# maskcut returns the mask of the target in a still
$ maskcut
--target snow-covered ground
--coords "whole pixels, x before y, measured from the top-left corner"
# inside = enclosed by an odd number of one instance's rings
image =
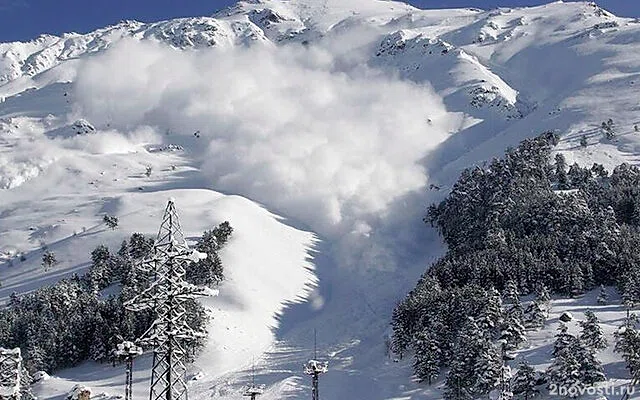
[[[155,233],[166,198],[174,197],[189,238],[228,219],[236,231],[222,255],[227,275],[218,298],[203,300],[213,315],[208,346],[192,367],[191,398],[238,398],[255,362],[259,381],[269,385],[263,398],[307,398],[309,382],[301,366],[311,354],[315,327],[321,354],[330,361],[330,371],[322,379],[322,394],[328,398],[416,399],[437,393],[410,380],[410,364],[390,362],[383,349],[391,310],[443,248],[436,234],[420,221],[426,205],[443,197],[461,169],[501,154],[506,147],[546,130],[557,130],[561,136],[559,148],[570,162],[615,164],[638,161],[640,138],[633,125],[640,124],[640,22],[614,16],[590,3],[554,3],[534,8],[489,10],[420,10],[399,2],[371,0],[262,0],[239,3],[210,17],[180,19],[149,24],[128,21],[90,33],[40,37],[29,43],[0,43],[0,263],[0,299],[48,284],[87,267],[90,251],[100,243],[115,247],[132,232]],[[113,395],[122,393],[123,368],[88,364],[59,373],[36,388],[43,398],[62,397],[77,381]],[[551,319],[548,327],[532,336],[532,347],[521,353],[541,365],[555,321]],[[142,358],[136,366],[135,398],[144,398],[149,359]],[[39,267],[43,243],[54,252],[61,264],[48,272]],[[618,358],[607,351],[604,357],[612,379],[625,377]],[[578,318],[590,295],[575,302],[558,300],[553,309],[571,308]],[[622,312],[613,305],[597,314],[608,325],[618,323]],[[119,216],[121,226],[113,232],[100,222],[105,212]],[[611,117],[617,137],[605,140],[598,126]],[[578,144],[586,134],[587,148]]]

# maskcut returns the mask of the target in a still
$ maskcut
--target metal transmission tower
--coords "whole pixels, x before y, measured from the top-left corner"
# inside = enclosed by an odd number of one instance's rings
[[[114,353],[117,358],[126,363],[126,372],[125,395],[125,400],[132,400],[132,392],[133,370],[133,361],[135,357],[142,354],[142,348],[129,341],[124,341],[118,344],[116,349]]]
[[[317,360],[317,345],[316,347],[317,337],[316,331],[314,328],[314,355],[313,359],[309,360],[304,366],[304,373],[308,375],[312,376],[312,400],[319,400],[319,376],[324,373],[328,372],[328,362],[322,361]]]
[[[7,399],[16,400],[20,398],[22,379],[22,360],[20,348],[10,349],[0,348],[0,399]]]
[[[187,324],[187,302],[200,296],[205,296],[210,293],[204,288],[199,288],[186,282],[184,278],[186,264],[205,258],[206,254],[189,249],[183,236],[174,202],[171,198],[166,207],[163,218],[151,255],[138,265],[138,269],[151,279],[149,286],[125,305],[133,312],[150,308],[155,314],[156,319],[138,341],[140,345],[153,347],[154,350],[149,400],[188,400],[187,389],[184,377],[186,372],[185,359],[185,344],[194,341],[204,335],[195,331]]]

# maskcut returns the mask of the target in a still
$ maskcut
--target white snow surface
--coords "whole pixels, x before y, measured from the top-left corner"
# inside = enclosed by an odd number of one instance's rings
[[[384,357],[384,341],[392,308],[414,284],[427,265],[444,251],[436,233],[420,221],[427,205],[442,198],[463,168],[488,160],[524,139],[552,129],[561,134],[559,149],[571,163],[603,163],[607,169],[622,162],[638,163],[640,136],[633,127],[640,122],[640,22],[618,17],[588,2],[557,2],[533,8],[484,10],[421,10],[399,2],[376,0],[245,0],[212,16],[147,23],[127,21],[86,34],[44,35],[30,42],[0,43],[0,298],[29,291],[87,269],[90,251],[100,243],[115,247],[132,232],[156,233],[165,201],[174,198],[189,240],[227,219],[235,231],[222,256],[227,280],[219,287],[219,296],[202,300],[213,316],[206,349],[191,367],[190,399],[241,398],[255,362],[258,382],[268,385],[261,399],[308,398],[309,382],[301,367],[313,354],[313,329],[318,331],[319,359],[329,361],[329,372],[321,378],[323,398],[403,399],[438,398],[441,382],[432,388],[412,382],[409,362],[394,363]],[[36,389],[41,398],[62,398],[79,382],[106,396],[123,394],[124,369],[88,363],[39,382]],[[542,366],[554,321],[532,339],[524,355]],[[145,399],[150,360],[143,356],[136,364],[134,398]],[[607,350],[602,358],[618,383],[625,380],[619,358]],[[56,254],[60,264],[46,272],[40,266],[43,243]],[[608,324],[618,323],[622,312],[612,305],[597,315]],[[612,117],[617,138],[605,140],[598,127]],[[113,232],[101,223],[104,213],[119,216],[120,226]],[[558,301],[580,319],[585,304]],[[589,142],[585,149],[578,144],[583,134]]]

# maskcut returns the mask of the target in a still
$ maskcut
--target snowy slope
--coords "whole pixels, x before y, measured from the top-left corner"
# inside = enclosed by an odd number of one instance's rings
[[[114,246],[133,231],[155,232],[165,199],[174,196],[190,238],[228,218],[236,231],[222,257],[229,275],[218,298],[204,300],[213,313],[209,345],[193,367],[193,374],[203,371],[200,380],[192,382],[192,398],[237,397],[254,359],[260,380],[270,385],[264,398],[307,397],[308,383],[300,366],[310,355],[314,327],[318,330],[320,348],[331,364],[322,391],[330,398],[423,398],[431,390],[411,382],[409,365],[385,360],[383,339],[393,307],[432,260],[442,253],[440,239],[420,221],[425,205],[442,197],[461,169],[501,154],[506,147],[546,130],[558,130],[568,162],[615,164],[638,161],[640,136],[632,126],[640,123],[640,22],[615,16],[590,3],[556,3],[530,8],[489,10],[421,10],[399,2],[376,0],[245,0],[212,16],[147,23],[127,21],[89,33],[42,36],[27,43],[0,43],[0,262],[0,297],[31,290],[86,268],[90,250],[101,242]],[[76,381],[121,394],[122,371],[106,365],[84,365],[44,382],[38,389],[45,398],[62,395]],[[57,268],[45,273],[38,265],[44,241],[62,260]],[[112,233],[99,222],[106,211],[121,217],[121,227]],[[598,125],[612,117],[618,134],[614,140],[604,139]],[[148,374],[148,362],[142,360],[137,371],[141,383]],[[144,385],[138,383],[135,395],[144,398]],[[580,136],[587,135],[588,147],[579,147]],[[531,341],[544,350],[544,338]],[[152,166],[152,176],[144,176],[145,167]]]

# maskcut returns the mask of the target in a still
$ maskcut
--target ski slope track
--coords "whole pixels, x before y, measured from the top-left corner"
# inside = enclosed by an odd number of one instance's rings
[[[226,277],[218,297],[202,299],[212,316],[207,347],[189,370],[190,399],[240,399],[254,363],[258,382],[268,385],[262,400],[309,398],[310,379],[302,373],[302,364],[312,355],[313,331],[317,329],[319,354],[329,361],[330,370],[320,381],[323,399],[439,399],[441,382],[431,387],[412,381],[410,361],[393,362],[385,356],[384,340],[393,308],[432,261],[444,252],[441,240],[421,220],[427,205],[443,198],[461,170],[501,155],[506,148],[549,129],[560,133],[559,149],[570,163],[612,165],[640,162],[640,135],[633,126],[640,123],[640,21],[615,16],[592,3],[560,2],[529,8],[422,10],[399,2],[376,0],[248,0],[210,16],[146,23],[127,21],[85,34],[43,35],[29,42],[0,43],[0,300],[5,301],[13,292],[24,293],[87,269],[91,249],[102,243],[114,248],[134,231],[155,235],[166,200],[174,196],[185,232],[192,242],[204,231],[228,219],[235,231],[222,255]],[[34,389],[42,399],[62,399],[75,383],[87,385],[104,398],[123,394],[124,367],[87,363],[40,382]],[[542,369],[557,320],[553,317],[520,354]],[[146,399],[150,360],[145,355],[135,364],[134,399]],[[607,350],[604,360],[607,372],[617,383],[626,382],[620,358]],[[610,335],[623,310],[610,306],[598,315]],[[578,318],[590,296],[575,302],[559,300],[554,313],[571,309]],[[47,272],[40,265],[44,243],[61,263]],[[605,139],[598,127],[611,117],[617,138]],[[120,217],[120,227],[110,231],[101,221],[105,212]]]

